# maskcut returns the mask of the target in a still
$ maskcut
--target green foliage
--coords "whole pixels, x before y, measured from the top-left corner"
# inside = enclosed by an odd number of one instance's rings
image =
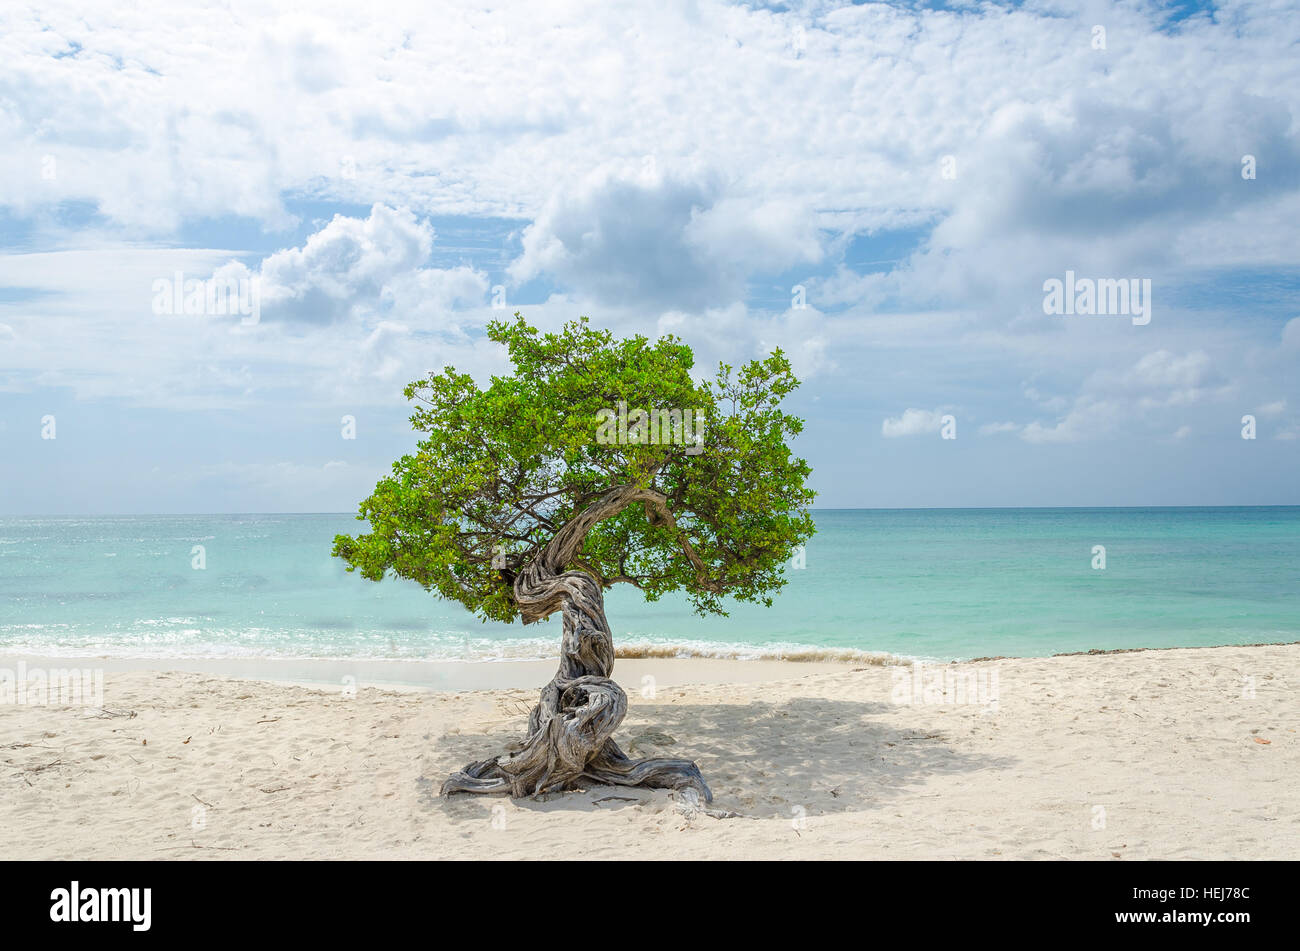
[[[490,340],[505,344],[516,372],[480,390],[471,377],[449,368],[406,386],[406,397],[419,403],[410,421],[427,435],[361,503],[358,519],[370,521],[370,534],[336,537],[334,554],[371,581],[389,574],[411,579],[487,619],[510,621],[517,617],[510,580],[532,561],[564,524],[612,487],[635,486],[662,493],[673,519],[662,519],[648,504],[634,503],[591,527],[569,569],[587,570],[607,587],[619,582],[635,584],[652,601],[671,591],[685,591],[698,613],[723,613],[722,596],[767,604],[784,583],[783,570],[793,548],[804,543],[815,530],[807,508],[815,494],[804,485],[811,470],[786,445],[802,429],[802,420],[779,411],[779,402],[799,384],[780,349],[735,371],[722,363],[714,381],[692,381],[693,352],[672,335],[652,343],[642,335],[620,340],[580,319],[557,333],[542,334],[516,313],[514,322],[494,321],[487,327]],[[703,444],[603,444],[596,439],[601,411],[617,411],[621,402],[629,409],[694,410],[703,414]],[[704,564],[703,571],[686,556],[691,549]]]

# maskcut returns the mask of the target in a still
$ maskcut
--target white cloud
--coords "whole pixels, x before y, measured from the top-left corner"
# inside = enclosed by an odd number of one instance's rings
[[[1208,354],[1200,349],[1181,354],[1161,349],[1145,354],[1121,370],[1096,370],[1086,379],[1066,412],[1054,423],[1035,421],[1023,428],[1021,438],[1032,443],[1069,442],[1114,436],[1128,429],[1160,429],[1169,422],[1168,412],[1207,401],[1224,399],[1234,389],[1212,366]]]
[[[1069,443],[1113,433],[1118,426],[1132,417],[1133,410],[1114,400],[1100,400],[1090,396],[1082,396],[1065,416],[1054,424],[1050,425],[1035,421],[1028,424],[1021,430],[1021,438],[1030,443]]]
[[[850,222],[856,230],[944,217],[929,254],[918,260],[911,289],[947,294],[982,283],[1009,288],[1006,276],[981,271],[1018,247],[1034,253],[1026,265],[1082,248],[1113,262],[1144,256],[1167,260],[1282,259],[1289,244],[1260,232],[1258,214],[1276,207],[1276,225],[1295,235],[1294,214],[1279,200],[1296,188],[1297,150],[1286,91],[1296,87],[1295,20],[1247,3],[1222,20],[1184,23],[1178,33],[1158,31],[1160,14],[1142,7],[1103,4],[1111,44],[1103,55],[1089,47],[1091,25],[1102,12],[984,7],[936,11],[881,4],[834,8],[818,4],[782,11],[717,2],[669,3],[629,27],[624,12],[599,3],[483,5],[452,0],[435,10],[413,1],[382,9],[322,7],[310,15],[276,0],[240,11],[238,55],[212,42],[231,29],[229,10],[178,4],[143,17],[113,7],[89,13],[69,0],[51,0],[35,8],[6,8],[0,28],[0,79],[13,106],[1,114],[0,202],[28,210],[48,201],[85,200],[138,233],[167,233],[188,217],[239,214],[282,228],[285,195],[405,205],[421,213],[537,216],[597,167],[723,170],[731,179],[717,198],[740,205],[697,227],[705,244],[722,235],[744,236],[744,221],[766,235],[753,251],[808,254],[802,217],[817,208],[821,225]],[[1234,177],[1236,160],[1249,148],[1258,154],[1261,174],[1249,183]],[[955,156],[956,179],[941,177],[939,160]],[[41,176],[46,155],[57,159],[57,176]],[[791,41],[797,26],[805,31],[802,52]]]
[[[900,417],[888,418],[883,421],[881,432],[884,437],[892,438],[938,432],[941,426],[942,416],[939,412],[913,408],[907,408]]]
[[[1022,425],[1014,422],[994,422],[981,425],[978,429],[979,434],[984,435],[994,435],[1003,433],[1019,431]]]
[[[302,247],[278,251],[263,260],[260,270],[263,313],[269,318],[325,323],[354,314],[358,309],[374,311],[382,303],[399,306],[410,301],[423,308],[450,309],[458,304],[481,303],[488,286],[486,276],[463,266],[449,271],[421,267],[429,258],[435,238],[434,228],[407,209],[375,204],[365,220],[338,215],[308,239]]]
[[[733,302],[743,296],[745,277],[757,270],[780,271],[797,264],[814,264],[822,255],[813,216],[790,202],[759,202],[723,195],[722,186],[707,174],[692,178],[619,176],[602,170],[572,191],[557,193],[522,235],[523,255],[509,267],[512,278],[521,282],[546,273],[595,297],[601,303],[663,310],[675,308],[696,311]]]
[[[499,367],[500,356],[463,332],[464,321],[481,326],[486,316],[487,275],[464,265],[446,269],[425,267],[435,237],[433,228],[407,210],[376,205],[365,219],[337,216],[298,247],[275,252],[253,269],[232,258],[240,251],[119,248],[0,256],[0,287],[18,287],[26,293],[15,300],[0,299],[0,316],[12,330],[3,352],[4,388],[69,387],[82,400],[116,396],[137,404],[173,408],[231,408],[297,392],[294,398],[345,399],[354,403],[391,402],[399,385],[447,362],[484,372]],[[215,275],[260,279],[261,322],[243,326],[239,318],[158,314],[153,310],[155,281],[173,280],[178,271],[187,282]]]
[[[1209,356],[1201,350],[1180,356],[1162,349],[1143,356],[1125,375],[1124,381],[1136,385],[1146,387],[1170,387],[1193,388],[1199,385],[1206,377],[1210,364]]]

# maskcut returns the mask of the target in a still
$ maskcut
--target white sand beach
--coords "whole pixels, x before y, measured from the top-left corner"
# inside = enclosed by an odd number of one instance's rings
[[[290,682],[301,670],[263,668],[259,679],[238,679],[210,670],[123,670],[129,662],[78,661],[106,668],[102,706],[0,705],[0,847],[13,859],[509,858],[1052,859],[1283,859],[1300,855],[1300,645],[1165,650],[985,661],[925,668],[690,660],[619,660],[614,673],[630,696],[630,712],[615,738],[633,754],[687,757],[697,761],[716,798],[705,808],[674,792],[602,787],[532,800],[436,795],[444,776],[474,759],[487,758],[521,735],[529,708],[554,665],[475,665],[495,688],[457,691],[368,686],[362,675],[355,693]],[[643,696],[646,675],[654,678],[654,697]]]

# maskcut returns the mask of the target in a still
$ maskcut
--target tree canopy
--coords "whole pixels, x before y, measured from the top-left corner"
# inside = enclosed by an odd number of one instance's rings
[[[557,333],[543,333],[515,313],[514,320],[489,323],[488,337],[506,346],[514,373],[493,377],[486,389],[450,366],[406,386],[405,396],[418,404],[410,421],[425,436],[361,504],[358,518],[369,522],[370,533],[335,537],[334,554],[371,581],[395,574],[457,601],[485,620],[511,621],[522,615],[512,585],[519,571],[534,562],[561,530],[612,489],[633,488],[632,501],[586,528],[580,545],[565,546],[567,563],[553,568],[587,572],[605,589],[620,583],[635,585],[652,602],[668,592],[683,591],[699,614],[724,613],[724,597],[770,605],[792,550],[812,536],[810,467],[788,448],[804,422],[778,408],[799,383],[780,348],[738,369],[722,362],[713,379],[693,380],[693,351],[675,336],[617,338],[580,317]]]

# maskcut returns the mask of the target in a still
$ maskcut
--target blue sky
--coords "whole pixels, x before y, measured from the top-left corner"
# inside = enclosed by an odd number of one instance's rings
[[[275,3],[87,11],[57,2],[0,11],[0,415],[0,514],[351,510],[413,441],[402,384],[449,363],[483,379],[508,369],[484,324],[515,309],[548,329],[582,313],[619,333],[678,334],[694,347],[701,368],[786,348],[805,382],[792,404],[808,421],[797,448],[813,465],[822,507],[1300,503],[1300,116],[1300,12],[1293,3],[716,3],[697,0],[632,12],[597,3],[398,5],[380,12],[330,2],[305,10]],[[1151,280],[1152,320],[1044,314],[1044,281],[1085,278]],[[225,277],[257,283],[260,318],[157,313],[155,281]],[[1241,439],[1244,415],[1256,418],[1256,439]],[[356,439],[342,439],[342,417],[356,418]],[[942,417],[955,419],[956,439],[941,439]]]

